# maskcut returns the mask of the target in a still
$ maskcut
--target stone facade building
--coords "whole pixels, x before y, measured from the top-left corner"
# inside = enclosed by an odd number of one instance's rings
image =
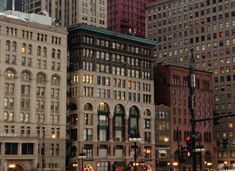
[[[83,161],[85,169],[91,171],[109,171],[129,169],[134,167],[134,155],[136,150],[137,169],[140,170],[144,167],[155,171],[154,119],[155,115],[155,109],[153,91],[154,88],[152,70],[153,66],[153,48],[155,44],[153,41],[86,25],[78,25],[68,26],[69,38],[69,51],[70,55],[69,64],[69,89],[69,109],[68,114],[70,129],[70,138],[68,154],[70,159],[68,167],[76,166],[82,162],[78,157],[80,153],[84,153],[86,157]],[[141,137],[141,141],[134,143],[129,141],[129,138],[137,135]]]
[[[65,152],[66,118],[66,90],[67,46],[67,32],[63,29],[59,29],[48,25],[44,25],[33,22],[24,18],[16,17],[13,12],[9,16],[4,14],[0,14],[0,102],[1,100],[0,109],[0,170],[8,170],[8,168],[13,168],[19,171],[34,169],[38,168],[48,170],[65,171]],[[39,18],[46,16],[37,16]],[[47,20],[47,17],[42,19]]]

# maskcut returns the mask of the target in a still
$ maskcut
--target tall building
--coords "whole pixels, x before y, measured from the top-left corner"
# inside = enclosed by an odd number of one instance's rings
[[[77,24],[68,27],[69,37],[68,36],[70,57],[69,70],[69,106],[68,114],[70,129],[70,139],[68,152],[69,156],[68,167],[77,166],[81,167],[81,161],[84,168],[88,170],[104,171],[109,170],[111,171],[129,169],[134,167],[136,157],[136,166],[138,170],[143,168],[155,170],[155,162],[154,125],[155,109],[153,91],[154,88],[152,70],[153,66],[153,48],[155,44],[153,41],[90,26]],[[135,143],[131,142],[132,136],[140,136],[141,140]],[[78,158],[81,153],[87,157],[83,160]]]
[[[146,36],[159,42],[155,50],[157,61],[163,61],[184,64],[188,63],[189,50],[193,47],[196,61],[196,67],[203,70],[209,71],[213,73],[213,97],[214,109],[221,115],[234,113],[235,109],[235,88],[234,83],[235,77],[234,73],[235,53],[235,4],[234,0],[202,0],[198,1],[190,0],[177,0],[173,1],[167,0],[160,0],[147,5],[146,16]],[[234,167],[234,159],[235,147],[233,142],[235,139],[235,130],[234,132],[235,119],[223,119],[223,123],[217,126],[215,137],[218,142],[217,158],[219,163],[224,163],[225,160],[228,166]],[[223,138],[228,138],[231,144],[225,149],[220,145]]]
[[[7,9],[7,0],[0,0],[0,12],[6,11]]]
[[[165,65],[160,63],[155,66],[154,72],[155,92],[155,102],[158,106],[157,111],[158,117],[156,117],[156,126],[162,129],[156,132],[156,145],[162,145],[159,147],[165,148],[165,153],[167,154],[167,147],[168,142],[162,142],[169,137],[170,145],[170,153],[171,159],[167,162],[171,162],[171,169],[173,169],[173,161],[179,162],[179,156],[178,151],[184,151],[187,146],[186,142],[186,138],[191,136],[191,125],[190,118],[191,120],[190,112],[188,108],[189,101],[188,100],[189,95],[188,78],[189,69],[185,67],[173,65]],[[196,105],[194,110],[196,119],[209,118],[212,111],[212,74],[204,71],[195,70],[196,83],[195,96]],[[215,163],[216,154],[214,150],[216,146],[216,143],[213,138],[213,128],[210,121],[196,123],[196,147],[204,146],[205,151],[197,154],[197,168],[200,170],[204,170],[205,166],[203,161]],[[161,156],[161,155],[156,158],[159,163],[162,162],[162,164],[158,166],[158,170],[163,170],[167,167],[166,159],[170,159],[168,155]],[[185,157],[184,161],[180,161],[181,165],[181,171],[184,168],[191,168],[192,164],[190,155]],[[162,148],[155,153],[163,153]],[[169,107],[170,111],[165,107],[160,105],[164,105]],[[199,161],[203,162],[200,167]],[[182,152],[180,156],[183,156]],[[169,131],[170,128],[170,135]]]
[[[107,1],[103,0],[92,0],[88,2],[87,0],[75,0],[71,1],[63,0],[54,1],[48,0],[38,0],[32,1],[24,0],[22,6],[22,11],[29,13],[48,13],[50,17],[54,18],[55,22],[59,24],[61,26],[65,27],[72,24],[79,23],[84,23],[95,26],[105,28],[107,27]]]
[[[108,29],[112,30],[117,32],[126,33],[142,37],[145,37],[145,4],[148,0],[138,0],[122,1],[108,0]]]
[[[67,32],[63,29],[59,29],[48,25],[38,24],[41,22],[46,23],[52,19],[44,16],[33,14],[28,14],[11,11],[11,15],[3,14],[0,15],[0,35],[1,39],[0,44],[1,49],[0,72],[0,99],[1,103],[0,110],[0,170],[6,170],[11,169],[20,171],[27,170],[31,170],[39,168],[43,170],[54,170],[58,171],[65,170],[65,150],[66,116],[66,87],[67,37]]]
[[[7,3],[7,10],[11,10],[22,11],[22,0],[8,0]]]

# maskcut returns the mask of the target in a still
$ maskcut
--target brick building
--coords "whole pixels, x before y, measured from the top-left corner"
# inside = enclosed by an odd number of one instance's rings
[[[185,138],[190,135],[191,129],[190,117],[191,118],[188,107],[188,97],[189,95],[188,80],[189,68],[180,66],[159,63],[155,65],[154,71],[155,91],[155,103],[158,105],[167,105],[170,109],[170,129],[170,147],[171,157],[170,162],[177,161],[178,159],[178,146],[177,131],[179,134],[179,141],[180,145],[186,147]],[[208,72],[197,70],[194,71],[196,78],[196,86],[195,93],[196,97],[195,116],[196,119],[211,117],[212,111],[212,74]],[[213,141],[213,137],[212,122],[209,121],[205,122],[200,122],[196,124],[196,128],[197,136],[196,146],[203,145],[206,151],[201,153],[201,159],[204,164],[204,161],[215,161],[216,155],[214,150],[216,145],[216,141]],[[189,159],[180,167],[190,167],[191,163]],[[160,137],[156,142],[156,145],[160,141]],[[198,154],[198,159],[200,156],[198,152]]]

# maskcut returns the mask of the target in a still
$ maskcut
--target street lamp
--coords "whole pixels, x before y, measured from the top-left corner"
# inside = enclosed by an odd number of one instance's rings
[[[227,166],[228,162],[226,161],[224,161],[224,169],[227,169]]]
[[[83,171],[84,170],[83,161],[86,157],[85,153],[79,153],[79,154],[78,158],[81,159],[82,164],[81,171]]]
[[[209,171],[211,170],[212,163],[211,162],[207,162],[208,170]]]
[[[173,161],[172,166],[173,164],[173,170],[175,170],[179,163],[177,161]]]
[[[129,139],[130,142],[134,142],[134,161],[135,159],[134,166],[134,171],[137,171],[137,142],[140,142],[141,140],[141,136],[140,138],[139,134],[134,134],[136,135],[131,135]]]
[[[78,164],[79,163],[73,163],[72,166],[73,168],[74,166],[75,170],[77,170]]]

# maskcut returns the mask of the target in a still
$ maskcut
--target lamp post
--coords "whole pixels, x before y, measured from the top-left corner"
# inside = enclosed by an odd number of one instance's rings
[[[140,138],[139,134],[134,134],[136,135],[131,135],[131,137],[129,139],[130,142],[134,142],[134,171],[137,171],[137,142],[140,142],[141,140],[141,136]]]
[[[41,171],[44,171],[45,166],[46,168],[45,157],[45,149],[46,151],[45,146],[45,133],[43,130],[42,135],[42,143],[40,147],[41,161]],[[52,134],[51,137],[51,139],[55,139],[56,138],[56,134]]]
[[[82,164],[81,171],[83,171],[84,170],[83,161],[86,157],[85,153],[79,153],[79,154],[78,158],[81,159]]]

